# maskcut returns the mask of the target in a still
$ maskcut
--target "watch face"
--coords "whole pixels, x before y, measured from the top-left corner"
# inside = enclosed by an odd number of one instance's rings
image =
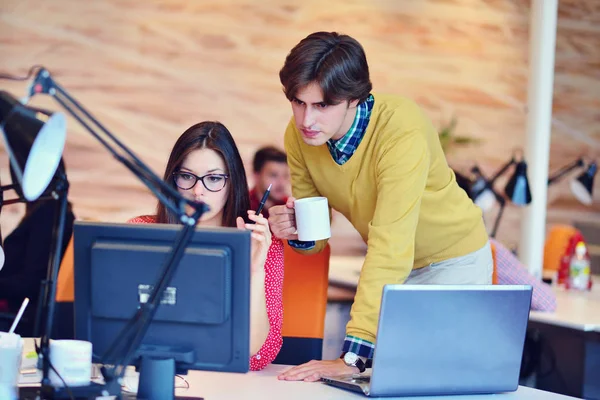
[[[358,355],[354,353],[348,352],[347,352],[344,357],[344,362],[348,365],[356,365],[356,363],[358,359]]]

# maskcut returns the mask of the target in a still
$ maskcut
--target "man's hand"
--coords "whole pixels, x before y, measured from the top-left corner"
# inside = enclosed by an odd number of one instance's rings
[[[335,360],[327,360],[321,361],[313,360],[301,365],[290,368],[278,376],[279,380],[297,381],[302,380],[308,382],[318,381],[320,378],[328,376],[338,376],[355,374],[359,373],[359,369],[356,367],[347,366],[342,359],[337,359]]]
[[[297,240],[295,215],[294,204],[295,199],[293,197],[289,197],[285,205],[278,206],[274,206],[269,209],[269,222],[273,235],[282,240]]]

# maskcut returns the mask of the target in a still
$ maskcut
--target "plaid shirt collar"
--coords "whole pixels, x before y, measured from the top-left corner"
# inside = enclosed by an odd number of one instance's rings
[[[341,138],[337,140],[330,139],[326,142],[331,155],[336,162],[341,165],[348,161],[358,147],[364,136],[369,122],[374,103],[374,99],[373,95],[371,95],[363,102],[358,104],[356,114],[352,125],[348,132]]]

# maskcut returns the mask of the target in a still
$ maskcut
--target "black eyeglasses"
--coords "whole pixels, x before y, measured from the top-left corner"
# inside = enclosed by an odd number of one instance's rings
[[[204,186],[208,191],[215,192],[219,192],[224,188],[229,177],[227,174],[209,174],[202,176],[198,176],[189,172],[179,171],[175,171],[173,175],[174,182],[177,187],[183,190],[189,190],[195,187],[198,181],[201,181]]]

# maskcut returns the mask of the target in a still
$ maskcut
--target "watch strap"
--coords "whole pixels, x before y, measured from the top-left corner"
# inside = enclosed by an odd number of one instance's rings
[[[359,356],[358,356],[357,360],[354,366],[356,366],[359,370],[360,373],[363,373],[366,369],[368,365],[369,365],[371,360],[369,360],[363,361],[363,357]],[[343,352],[340,358],[343,359],[347,352]]]

